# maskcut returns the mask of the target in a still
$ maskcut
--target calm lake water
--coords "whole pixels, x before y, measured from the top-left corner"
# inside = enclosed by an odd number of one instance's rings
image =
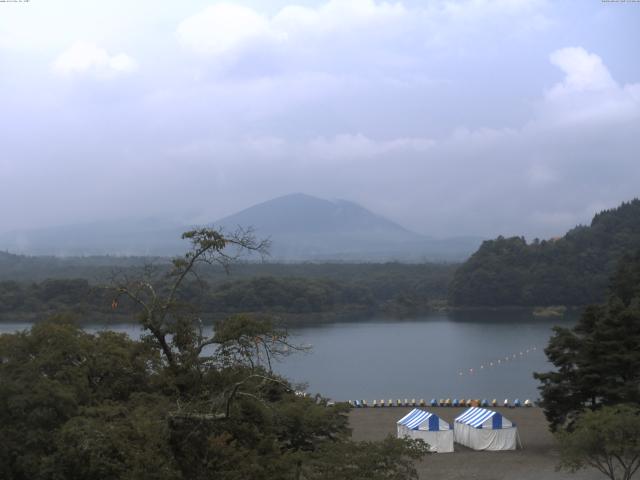
[[[373,319],[350,322],[313,324],[289,329],[295,343],[312,345],[312,352],[295,354],[276,364],[275,369],[295,383],[306,382],[310,393],[318,392],[336,400],[365,399],[370,403],[373,399],[438,398],[537,399],[537,383],[532,376],[533,371],[546,371],[550,369],[543,351],[555,325],[572,326],[577,318],[537,319],[525,312],[466,312],[462,313],[437,313],[406,320]],[[113,329],[137,337],[141,331],[135,323],[114,325],[89,325],[86,330]],[[28,323],[0,323],[0,334],[30,328]]]

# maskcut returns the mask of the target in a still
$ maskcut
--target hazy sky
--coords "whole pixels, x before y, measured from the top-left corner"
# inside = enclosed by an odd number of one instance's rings
[[[19,228],[141,216],[159,216],[186,221],[211,221],[266,199],[293,192],[353,200],[418,232],[436,235],[457,234],[555,236],[577,223],[589,221],[594,212],[640,195],[640,2],[512,0],[408,1],[339,0],[290,2],[277,0],[223,2],[191,0],[32,0],[27,3],[0,3],[0,232]]]

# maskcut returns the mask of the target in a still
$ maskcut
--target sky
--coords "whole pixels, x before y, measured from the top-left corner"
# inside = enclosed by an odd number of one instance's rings
[[[291,2],[283,0],[217,2],[196,0],[32,0],[28,2],[0,2],[0,231],[125,218],[152,217],[187,223],[209,222],[271,198],[295,192],[354,201],[415,231],[436,236],[477,235],[492,237],[502,234],[544,238],[560,235],[575,225],[588,223],[594,213],[640,195],[640,3],[593,0],[432,0],[412,1],[336,0]]]

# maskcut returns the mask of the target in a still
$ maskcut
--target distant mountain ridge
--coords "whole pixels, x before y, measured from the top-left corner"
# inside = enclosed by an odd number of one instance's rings
[[[177,224],[153,218],[114,220],[40,228],[11,232],[0,235],[0,249],[19,254],[38,255],[72,256],[117,254],[118,255],[173,255],[184,250],[185,245],[180,239],[180,233],[185,230]]]
[[[420,237],[418,235],[391,221],[366,209],[358,204],[345,200],[326,200],[300,193],[275,198],[250,207],[220,220],[215,224],[228,225],[252,225],[258,230],[267,230],[271,232],[294,233],[334,233],[352,231],[369,231],[396,232],[402,236]]]
[[[438,239],[417,234],[353,202],[345,200],[327,200],[298,193],[272,199],[245,209],[212,223],[214,227],[232,231],[239,227],[252,227],[258,238],[271,238],[271,258],[275,261],[425,261],[462,261],[481,243],[481,238],[469,237]],[[182,232],[189,230],[192,226],[148,219],[107,222],[40,229],[0,235],[0,248],[11,252],[41,255],[159,255],[170,256],[183,253],[187,246],[180,238]]]
[[[608,280],[622,257],[640,252],[640,200],[635,199],[616,208],[597,213],[589,226],[578,226],[568,232],[564,237],[548,241],[535,241],[529,244],[522,237],[502,238],[483,242],[480,248],[457,270],[450,288],[450,302],[459,306],[514,306],[583,305],[602,302],[607,292]]]
[[[385,261],[393,260],[413,262],[426,260],[435,261],[462,261],[480,244],[481,239],[472,237],[461,237],[441,240],[418,234],[353,202],[345,200],[327,200],[299,193],[275,198],[248,208],[218,221],[216,225],[228,230],[241,226],[252,225],[258,237],[269,237],[272,243],[271,256],[274,260],[295,261]]]

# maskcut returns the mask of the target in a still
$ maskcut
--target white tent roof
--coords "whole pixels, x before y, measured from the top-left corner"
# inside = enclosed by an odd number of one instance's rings
[[[474,428],[490,428],[494,429],[509,428],[513,426],[513,423],[505,418],[500,413],[490,410],[477,407],[473,407],[468,409],[455,419],[455,422],[468,425]]]
[[[423,429],[431,431],[446,430],[450,429],[449,424],[441,419],[436,415],[427,411],[419,409],[414,409],[397,422],[398,425],[402,425],[411,430]],[[424,428],[425,425],[428,428]]]

